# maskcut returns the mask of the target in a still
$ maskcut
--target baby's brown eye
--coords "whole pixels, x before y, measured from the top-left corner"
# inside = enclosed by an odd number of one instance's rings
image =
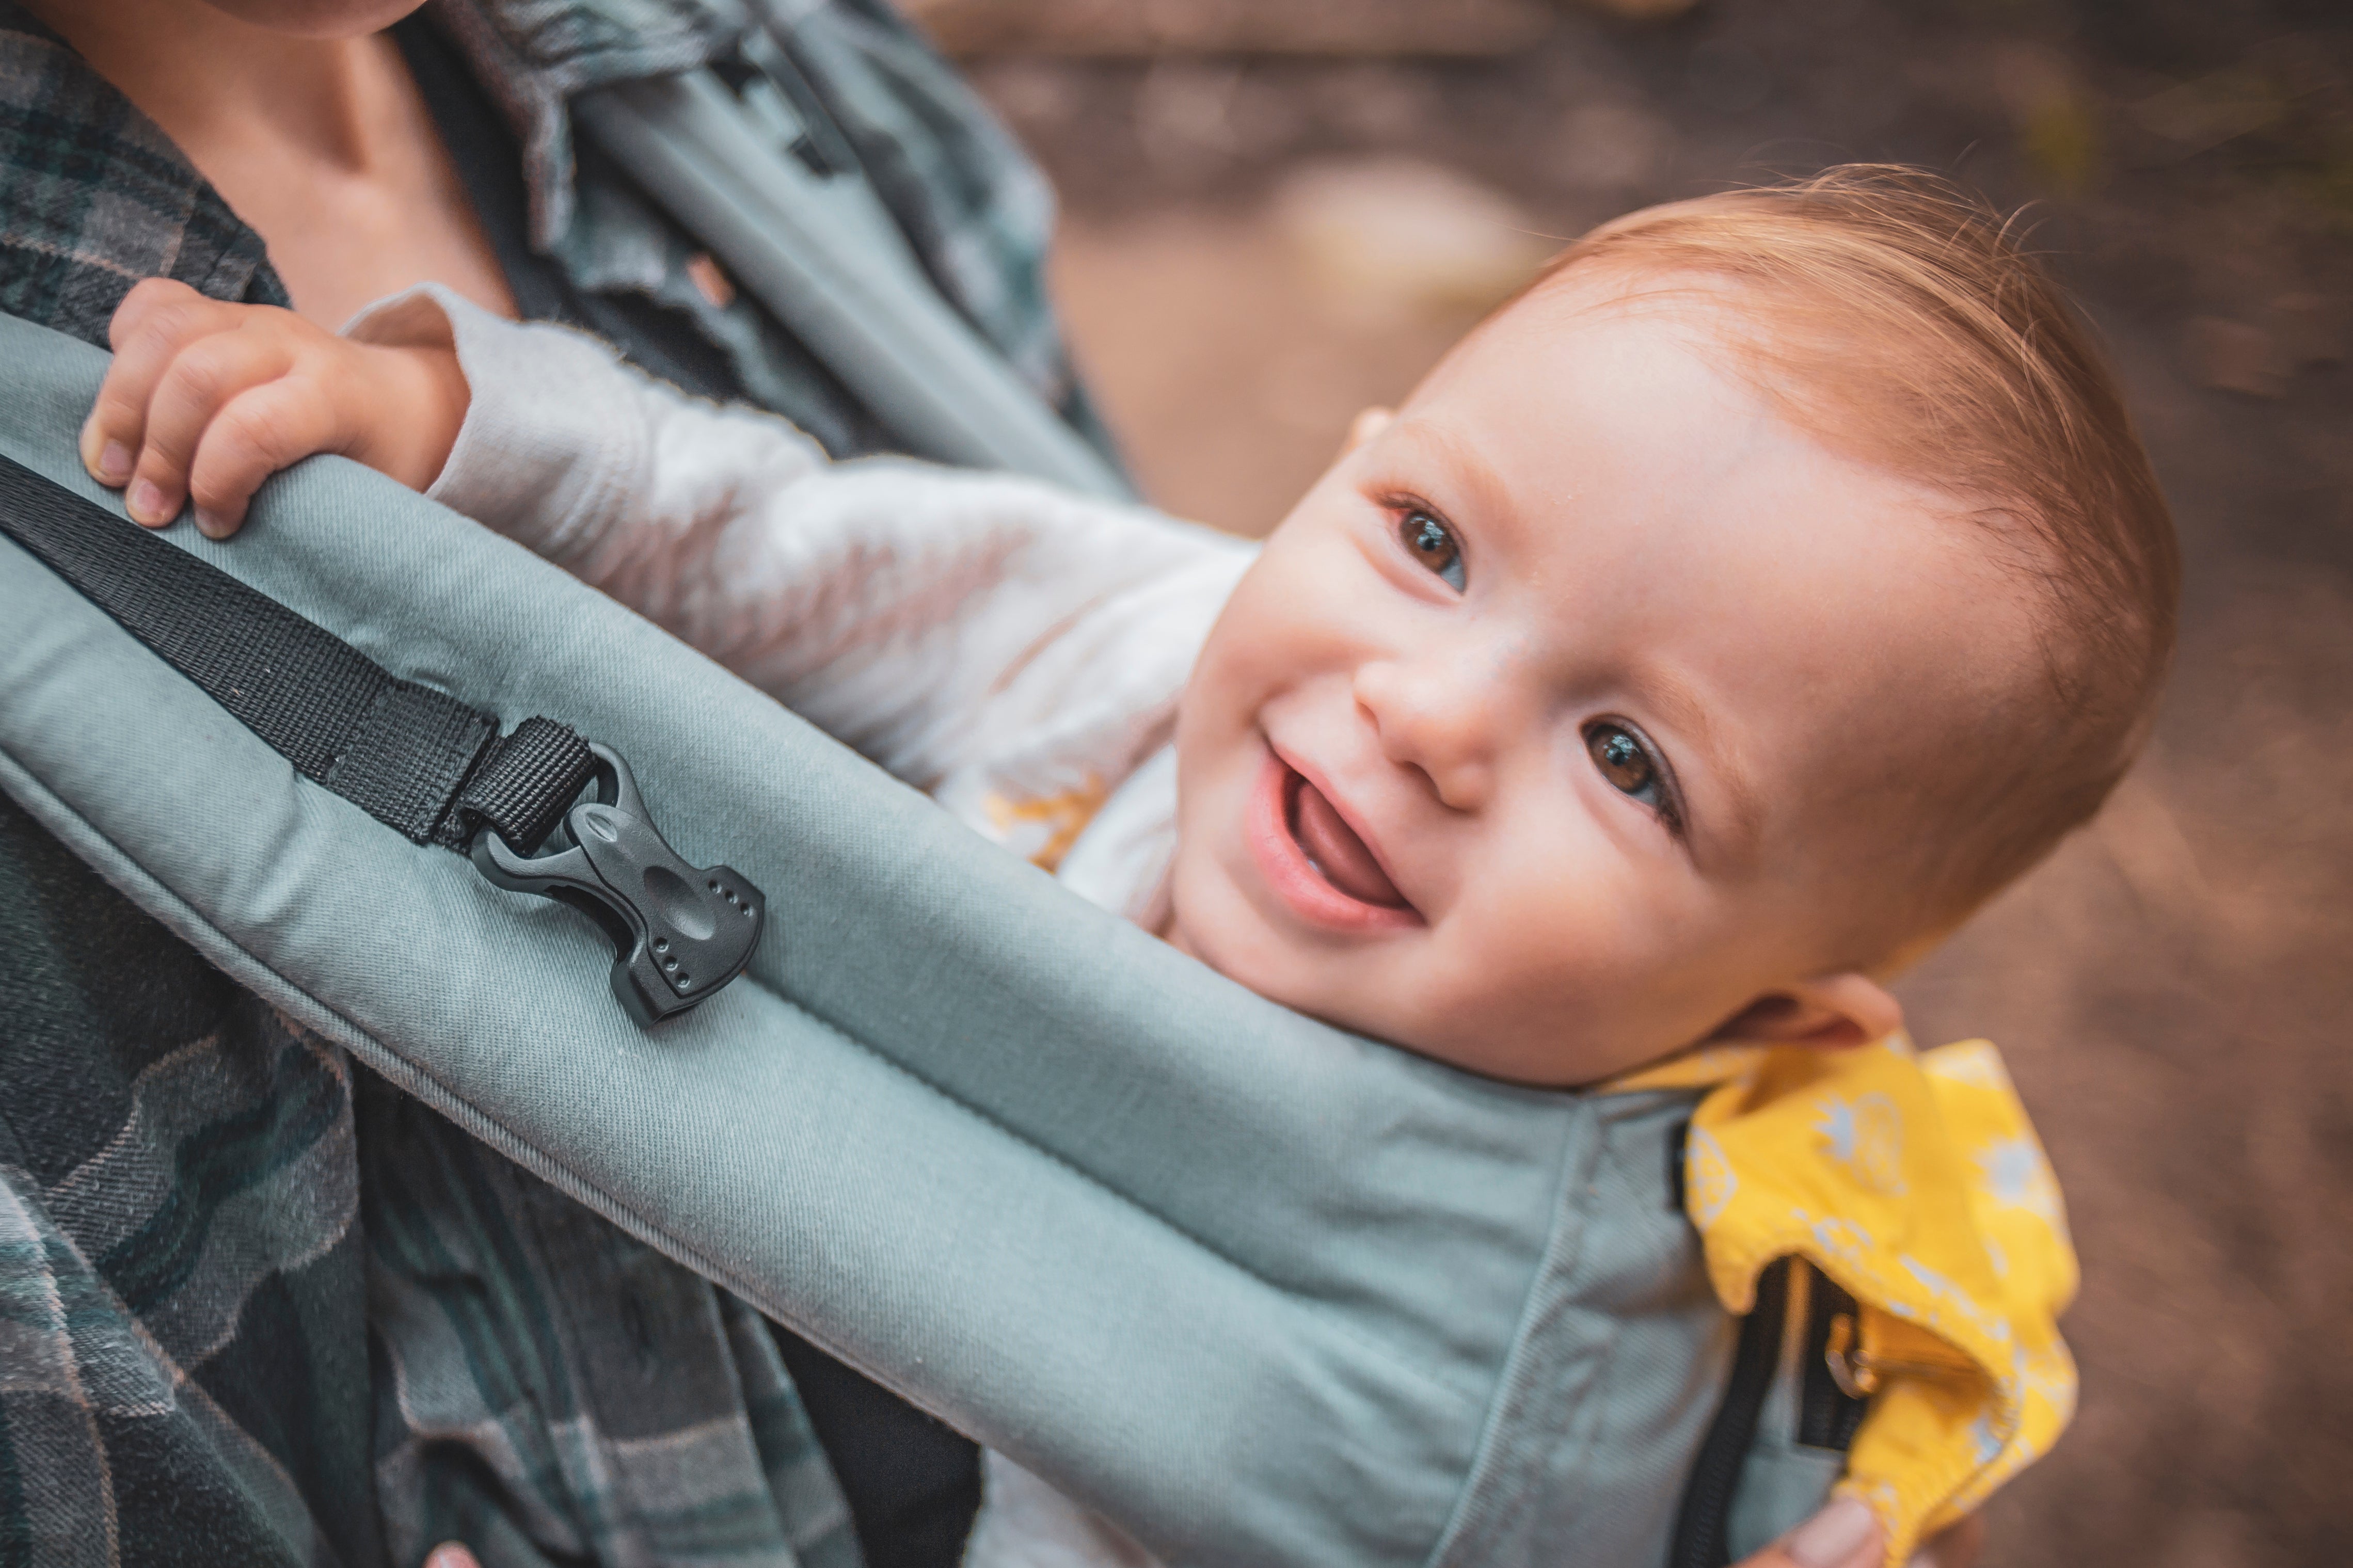
[[[1410,553],[1427,568],[1460,593],[1463,590],[1465,579],[1459,543],[1447,525],[1425,510],[1409,511],[1400,522],[1400,537]]]
[[[1639,795],[1650,789],[1655,781],[1655,769],[1639,742],[1624,731],[1609,726],[1599,726],[1588,736],[1588,750],[1606,779],[1623,793]]]
[[[1601,721],[1584,731],[1588,753],[1602,776],[1616,789],[1652,808],[1671,827],[1680,831],[1678,808],[1669,791],[1665,771],[1650,744],[1624,726]]]

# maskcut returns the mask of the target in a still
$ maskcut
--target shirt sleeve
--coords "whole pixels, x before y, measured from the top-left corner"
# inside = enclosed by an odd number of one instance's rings
[[[1145,648],[1170,606],[1219,597],[1249,561],[1251,546],[1144,509],[1103,502],[1029,479],[885,458],[836,463],[792,425],[763,412],[699,401],[624,366],[604,343],[564,328],[507,322],[430,285],[373,306],[345,331],[362,341],[453,345],[472,393],[467,419],[429,497],[507,534],[624,603],[913,782],[927,786],[1013,728],[1032,728],[1106,662],[1165,684],[1189,663],[1194,647]]]

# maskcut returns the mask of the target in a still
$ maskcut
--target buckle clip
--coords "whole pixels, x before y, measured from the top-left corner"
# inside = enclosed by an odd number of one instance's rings
[[[590,916],[615,943],[611,986],[622,1007],[643,1027],[689,1010],[743,973],[765,927],[765,894],[728,866],[692,867],[669,845],[652,820],[625,762],[610,748],[588,742],[596,763],[595,796],[570,806],[561,824],[570,846],[544,855],[519,855],[497,830],[485,825],[472,837],[469,856],[482,877],[500,887],[556,900]]]

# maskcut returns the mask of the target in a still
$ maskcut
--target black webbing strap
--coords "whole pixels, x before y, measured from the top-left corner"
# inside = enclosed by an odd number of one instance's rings
[[[5,457],[0,457],[0,527],[309,776],[417,842],[438,842],[462,852],[478,828],[489,825],[526,853],[541,842],[595,774],[596,762],[584,740],[564,725],[533,717],[501,740],[496,720],[444,693],[395,677],[332,634],[214,566]]]
[[[1757,1275],[1753,1310],[1742,1320],[1725,1396],[1702,1442],[1682,1499],[1667,1561],[1670,1568],[1725,1568],[1730,1562],[1730,1520],[1733,1502],[1766,1401],[1778,1371],[1789,1289],[1790,1259],[1784,1258],[1770,1264]]]

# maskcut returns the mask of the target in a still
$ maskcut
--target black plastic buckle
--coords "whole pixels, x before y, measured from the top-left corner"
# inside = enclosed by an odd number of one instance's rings
[[[725,865],[697,868],[678,855],[655,826],[625,762],[609,747],[587,742],[597,762],[595,798],[572,805],[562,823],[571,847],[540,856],[519,855],[496,830],[485,826],[471,839],[470,857],[483,877],[502,888],[546,896],[583,911],[602,926],[616,946],[610,984],[621,1005],[642,1026],[685,1011],[730,983],[745,967],[765,925],[765,895],[747,879]]]

